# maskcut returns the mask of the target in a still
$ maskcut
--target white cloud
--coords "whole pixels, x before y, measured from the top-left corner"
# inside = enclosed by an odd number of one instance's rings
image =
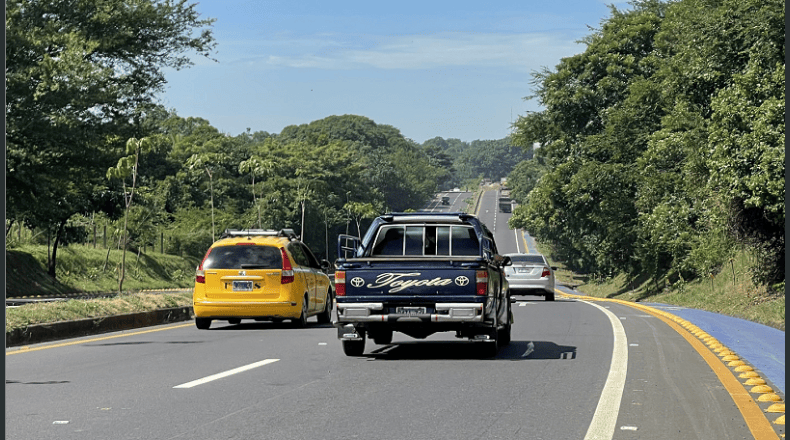
[[[556,35],[536,33],[525,33],[517,34],[456,32],[426,35],[407,35],[385,38],[379,42],[363,40],[341,42],[337,40],[308,38],[291,40],[286,44],[282,41],[267,43],[268,48],[278,54],[241,59],[234,61],[248,63],[254,60],[270,65],[297,68],[340,69],[374,68],[381,69],[421,69],[452,66],[508,67],[529,70],[545,65],[554,66],[559,60],[555,58],[557,53],[573,54],[584,50],[572,40],[558,40]]]

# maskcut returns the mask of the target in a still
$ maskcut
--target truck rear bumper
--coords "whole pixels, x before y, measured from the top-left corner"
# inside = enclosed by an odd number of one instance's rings
[[[483,322],[483,303],[435,303],[435,313],[415,314],[380,313],[384,310],[384,303],[352,303],[346,304],[338,303],[338,324],[376,322],[429,323],[433,322],[442,323],[454,322],[463,323],[472,323]]]

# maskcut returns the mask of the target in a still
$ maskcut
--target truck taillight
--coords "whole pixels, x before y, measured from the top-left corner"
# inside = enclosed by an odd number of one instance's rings
[[[483,270],[484,271],[476,271],[476,294],[483,296],[487,294],[488,286],[488,272]]]
[[[284,248],[280,248],[282,256],[282,267],[281,284],[286,284],[294,282],[294,273],[292,265],[288,256]]]
[[[334,276],[335,282],[335,290],[336,296],[345,296],[346,292],[345,277],[345,271],[336,271]]]
[[[541,277],[549,277],[551,274],[550,269],[546,267],[544,267],[542,272]]]

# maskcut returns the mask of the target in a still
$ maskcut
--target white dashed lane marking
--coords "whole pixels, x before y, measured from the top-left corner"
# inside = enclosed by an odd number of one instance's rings
[[[223,378],[259,367],[268,364],[279,361],[279,359],[267,359],[255,363],[240,367],[234,369],[219,373],[173,387],[181,389],[186,388],[190,388]]]

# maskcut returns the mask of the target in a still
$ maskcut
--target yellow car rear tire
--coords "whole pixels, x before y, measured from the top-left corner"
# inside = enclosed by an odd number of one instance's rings
[[[318,316],[318,322],[322,324],[326,324],[331,322],[331,318],[333,306],[333,298],[330,291],[328,291],[326,296],[325,307],[323,311]]]
[[[306,327],[307,323],[308,311],[308,298],[305,296],[303,299],[300,317],[292,320],[294,326],[301,328]]]

